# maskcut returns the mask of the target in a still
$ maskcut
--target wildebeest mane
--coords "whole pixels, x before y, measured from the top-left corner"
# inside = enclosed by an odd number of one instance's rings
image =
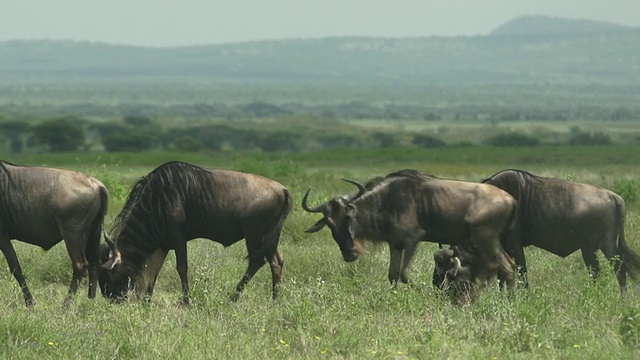
[[[534,184],[542,183],[545,178],[533,174],[525,170],[513,169],[506,169],[500,171],[493,175],[482,180],[482,183],[488,183],[497,186],[512,195],[518,204],[517,208],[518,214],[518,221],[524,222],[533,221],[532,214],[522,212],[529,211],[545,211],[538,206],[520,206],[523,204],[529,204],[532,199],[536,188]],[[528,222],[529,227],[534,225]]]
[[[387,175],[387,178],[408,177],[417,180],[431,180],[436,178],[435,176],[424,173],[418,170],[412,169],[404,169]]]
[[[211,173],[205,169],[194,165],[176,161],[165,163],[137,181],[132,188],[120,214],[115,219],[112,231],[113,237],[122,253],[132,259],[131,264],[135,267],[139,267],[150,254],[160,246],[168,246],[166,236],[166,219],[170,218],[169,212],[174,211],[178,207],[186,207],[190,199],[199,199],[188,206],[205,206],[212,197],[211,191],[203,184],[210,184],[211,178]],[[188,214],[197,215],[199,208],[185,208]]]
[[[14,184],[13,179],[11,175],[11,171],[6,167],[6,165],[10,165],[15,167],[20,166],[4,160],[0,160],[0,179],[2,179],[3,185],[2,183],[3,189],[4,192],[4,187],[5,187],[9,185],[9,183],[13,185]],[[6,184],[4,180],[4,179],[6,178]]]

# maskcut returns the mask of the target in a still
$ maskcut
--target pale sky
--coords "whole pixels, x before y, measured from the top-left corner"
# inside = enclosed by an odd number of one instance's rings
[[[57,39],[80,40],[118,44],[153,46],[178,46],[229,43],[259,40],[345,36],[401,37],[427,36],[484,35],[503,23],[521,15],[545,15],[565,18],[598,20],[633,26],[640,26],[640,0],[401,0],[391,1],[369,0],[326,0],[316,1],[294,0],[105,0],[0,0],[0,41],[20,39]]]

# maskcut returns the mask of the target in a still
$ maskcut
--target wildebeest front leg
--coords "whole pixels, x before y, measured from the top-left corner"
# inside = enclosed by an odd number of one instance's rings
[[[148,302],[151,301],[156,281],[160,271],[168,252],[168,250],[158,249],[146,260],[142,274],[141,278],[144,282],[145,286],[145,291],[144,300]]]
[[[260,258],[250,257],[249,260],[249,265],[247,270],[238,284],[237,284],[235,292],[230,299],[234,302],[238,300],[246,285],[252,278],[259,269],[263,266],[265,262],[264,258]],[[273,293],[272,296],[276,296],[276,293]],[[272,277],[273,275],[273,269],[272,271]]]
[[[580,249],[584,261],[588,269],[591,276],[594,280],[598,278],[600,272],[600,268],[596,253],[596,250],[584,247]]]
[[[409,279],[406,273],[412,262],[418,243],[416,242],[409,242],[409,243],[403,252],[402,258],[402,262],[401,267],[399,280],[405,284],[409,284]]]
[[[29,290],[22,272],[21,267],[18,260],[14,249],[9,239],[3,238],[0,241],[0,249],[3,253],[7,261],[10,271],[19,284],[23,293],[24,300],[27,307],[33,307],[36,303]]]
[[[191,302],[189,293],[188,276],[187,244],[186,241],[179,241],[175,248],[176,262],[176,268],[180,278],[182,287],[182,305],[190,305]]]
[[[518,271],[518,276],[524,287],[527,288],[529,287],[528,278],[528,272],[526,264],[526,260],[524,252],[524,248],[521,246],[517,246],[511,251],[510,255],[514,258]]]
[[[397,287],[397,283],[400,278],[403,256],[403,249],[399,249],[395,247],[391,244],[389,244],[390,254],[390,264],[389,268],[388,277],[389,281],[394,289]]]

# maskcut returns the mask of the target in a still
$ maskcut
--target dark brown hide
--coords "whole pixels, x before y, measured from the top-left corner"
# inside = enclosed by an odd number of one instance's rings
[[[418,242],[425,241],[453,244],[473,244],[478,251],[478,257],[485,264],[499,264],[501,270],[499,274],[509,285],[513,285],[513,270],[510,264],[501,262],[499,258],[503,252],[500,238],[505,227],[509,226],[515,209],[515,200],[505,192],[490,185],[437,178],[414,170],[403,170],[375,180],[367,185],[358,185],[359,192],[356,196],[334,198],[314,208],[307,204],[308,190],[303,199],[302,206],[308,212],[321,213],[323,217],[306,232],[315,232],[327,226],[330,230],[343,255],[344,261],[354,261],[358,255],[355,249],[353,238],[388,243],[390,251],[389,281],[395,285],[397,281],[408,282],[406,271],[410,264]]]
[[[596,255],[597,250],[601,250],[607,258],[613,261],[619,284],[622,292],[626,291],[626,277],[628,272],[634,278],[640,274],[640,257],[627,244],[624,237],[625,205],[622,198],[611,191],[594,186],[553,178],[542,177],[520,170],[509,169],[497,173],[482,181],[504,190],[513,196],[517,202],[517,224],[505,243],[505,248],[516,261],[522,280],[528,285],[524,247],[531,245],[537,246],[561,257],[565,257],[577,250],[581,250],[584,261],[594,277],[598,276],[600,269]]]
[[[233,299],[237,299],[247,283],[266,262],[270,264],[272,275],[272,297],[276,299],[281,277],[283,261],[277,250],[281,231],[292,206],[292,200],[287,190],[280,184],[262,176],[226,170],[207,170],[191,164],[174,161],[161,165],[135,184],[122,211],[116,219],[112,233],[113,241],[108,241],[102,252],[104,262],[100,280],[102,294],[113,299],[123,298],[131,288],[144,292],[150,300],[158,273],[168,251],[175,250],[177,269],[182,285],[182,301],[186,304],[190,303],[187,269],[187,241],[197,238],[205,238],[218,242],[226,247],[244,239],[248,252],[248,268],[237,286]]]
[[[89,270],[89,298],[95,298],[99,264],[98,252],[100,241],[100,233],[108,203],[108,196],[106,188],[99,180],[78,172],[53,168],[22,166],[0,161],[0,249],[6,258],[10,271],[21,286],[26,305],[30,307],[34,305],[35,301],[28,288],[11,241],[13,239],[35,245],[47,250],[64,239],[71,262],[73,274],[68,294],[64,304],[69,305],[71,298],[77,291],[79,282],[87,269]]]
[[[468,245],[456,245],[448,249],[439,249],[434,254],[434,265],[433,282],[434,286],[450,297],[453,303],[465,303],[475,301],[477,294],[477,287],[487,285],[496,275],[500,277],[499,272],[501,268],[499,262],[510,263],[515,272],[515,264],[505,251],[496,258],[498,262],[494,263],[486,264],[479,260],[473,247]]]

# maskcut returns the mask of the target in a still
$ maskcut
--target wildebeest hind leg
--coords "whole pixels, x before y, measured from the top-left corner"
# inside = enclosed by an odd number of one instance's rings
[[[3,253],[7,261],[10,271],[19,284],[22,290],[25,303],[27,307],[33,307],[36,303],[29,290],[22,272],[21,267],[18,260],[14,249],[9,239],[3,238],[0,241],[0,249]]]
[[[72,278],[67,297],[65,299],[63,304],[66,308],[70,305],[73,297],[76,293],[80,282],[88,266],[87,260],[85,256],[84,249],[78,246],[81,242],[76,239],[74,235],[67,235],[63,232],[65,243],[71,262],[73,273]]]
[[[278,251],[276,251],[270,262],[270,265],[272,277],[272,300],[276,300],[278,296],[279,287],[281,282],[281,276],[283,264],[283,260],[281,256]]]
[[[627,268],[625,263],[621,260],[615,241],[604,243],[606,244],[601,248],[605,256],[613,265],[614,269],[620,288],[621,293],[624,294],[627,289]]]

